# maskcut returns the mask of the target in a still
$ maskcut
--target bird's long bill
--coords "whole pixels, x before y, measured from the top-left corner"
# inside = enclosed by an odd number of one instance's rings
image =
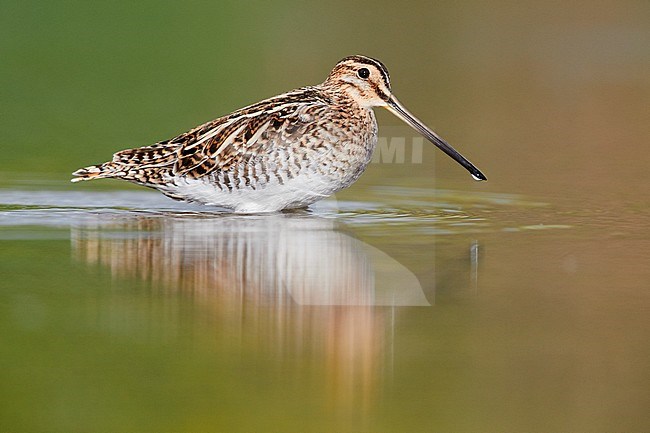
[[[470,172],[472,176],[475,180],[487,180],[486,176],[476,167],[434,132],[418,119],[409,112],[394,96],[391,96],[386,107],[392,113],[415,129],[445,153],[452,158]]]

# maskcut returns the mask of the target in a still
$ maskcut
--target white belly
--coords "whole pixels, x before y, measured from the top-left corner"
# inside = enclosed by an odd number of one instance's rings
[[[282,184],[275,178],[271,178],[269,182],[264,185],[259,185],[254,188],[246,187],[235,189],[220,188],[205,179],[177,178],[174,182],[163,188],[158,187],[164,192],[176,197],[181,197],[185,200],[221,207],[227,208],[239,213],[250,213],[273,212],[304,207],[327,197],[346,186],[330,178],[315,176],[299,176],[292,179],[284,180]]]

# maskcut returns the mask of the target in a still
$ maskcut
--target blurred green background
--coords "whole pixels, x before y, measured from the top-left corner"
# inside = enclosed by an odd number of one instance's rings
[[[303,85],[321,82],[338,59],[357,52],[380,58],[391,70],[394,92],[413,111],[456,146],[489,175],[490,182],[479,190],[540,193],[570,185],[589,193],[614,187],[622,193],[629,179],[643,179],[647,158],[644,146],[649,136],[647,117],[649,52],[648,3],[643,1],[602,2],[414,2],[404,5],[394,2],[355,3],[345,2],[312,3],[164,2],[3,2],[0,20],[0,93],[3,159],[0,169],[7,178],[10,172],[24,172],[61,179],[80,166],[108,159],[114,151],[162,140],[255,101]],[[465,174],[449,161],[438,163],[445,185],[467,188]],[[385,176],[399,178],[408,175],[398,166],[369,172],[369,182]],[[394,125],[398,122],[380,109],[380,125]],[[413,175],[425,177],[431,172],[425,163]]]
[[[353,187],[337,195],[338,200],[380,203],[376,210],[349,212],[337,218],[351,234],[377,246],[416,273],[433,308],[367,309],[285,307],[250,299],[242,306],[223,294],[229,280],[205,297],[155,279],[177,268],[163,266],[143,275],[122,271],[140,257],[132,244],[106,243],[104,260],[81,253],[95,246],[70,227],[52,229],[21,221],[27,209],[6,201],[0,247],[0,313],[2,401],[0,405],[0,432],[170,431],[551,431],[576,432],[649,431],[648,402],[650,211],[647,176],[650,159],[650,1],[542,1],[330,2],[0,1],[0,193],[32,190],[85,192],[109,189],[139,189],[117,181],[69,185],[72,170],[109,159],[113,152],[162,140],[260,99],[323,80],[337,60],[351,54],[373,55],[388,66],[395,95],[488,175],[488,183],[475,183],[455,164],[428,145],[423,164],[373,164]],[[135,228],[116,216],[115,229],[163,239],[179,234],[154,218]],[[381,130],[413,135],[382,109],[377,115]],[[471,268],[480,274],[477,293],[467,291]],[[474,244],[481,247],[480,267],[468,254]],[[44,211],[43,222],[57,214]]]

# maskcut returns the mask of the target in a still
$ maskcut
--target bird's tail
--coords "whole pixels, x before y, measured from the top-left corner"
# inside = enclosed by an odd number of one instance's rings
[[[72,177],[71,182],[85,181],[104,178],[110,178],[121,177],[125,175],[123,164],[122,164],[111,161],[98,165],[88,166],[77,170],[71,174],[76,177]]]
[[[94,165],[82,168],[74,172],[71,181],[75,182],[105,178],[117,178],[141,184],[149,184],[164,183],[163,175],[169,172],[174,165],[177,157],[177,153],[182,143],[165,143],[120,151],[114,154],[112,160],[98,165]]]

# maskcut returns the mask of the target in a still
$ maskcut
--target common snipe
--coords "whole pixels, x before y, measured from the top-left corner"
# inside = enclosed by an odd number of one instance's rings
[[[238,212],[267,212],[304,207],[351,185],[367,167],[377,142],[377,126],[372,107],[384,107],[418,131],[434,144],[468,170],[476,180],[486,180],[485,176],[472,164],[430,129],[406,110],[392,93],[387,69],[380,61],[364,56],[350,56],[339,61],[322,84],[300,88],[259,102],[197,127],[174,138],[148,146],[116,152],[110,162],[80,169],[73,173],[73,182],[103,178],[118,178],[156,189],[171,198],[228,208]]]

